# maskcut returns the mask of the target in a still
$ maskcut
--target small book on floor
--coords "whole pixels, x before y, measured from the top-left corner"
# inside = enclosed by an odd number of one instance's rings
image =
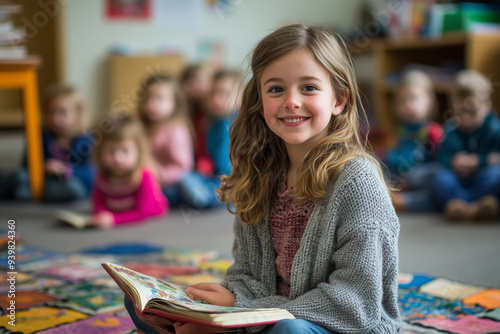
[[[150,276],[142,274],[122,266],[107,262],[102,264],[103,267],[135,305],[137,309],[145,314],[152,313],[176,321],[187,323],[197,323],[210,326],[215,326],[227,328],[232,328],[263,325],[271,324],[283,319],[295,319],[293,315],[283,309],[257,309],[230,307],[213,305],[194,300],[187,295],[182,288],[172,283],[168,283]]]
[[[57,214],[56,219],[61,222],[68,224],[76,228],[81,229],[86,227],[91,226],[90,221],[90,216],[88,215],[84,215],[71,212],[69,211],[61,210],[57,212]]]

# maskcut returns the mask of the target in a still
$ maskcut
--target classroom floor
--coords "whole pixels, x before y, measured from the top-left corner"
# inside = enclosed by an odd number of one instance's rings
[[[22,237],[25,244],[62,252],[73,252],[92,246],[108,245],[113,242],[123,242],[140,241],[168,247],[214,249],[226,254],[231,254],[233,216],[223,209],[202,212],[188,209],[176,209],[171,211],[168,217],[154,220],[148,223],[108,230],[77,230],[61,225],[54,220],[55,212],[60,206],[43,204],[0,203],[0,229],[6,228],[8,219],[15,219],[17,233]],[[500,288],[500,222],[479,225],[469,224],[453,225],[444,221],[440,215],[430,214],[400,214],[401,231],[399,240],[400,260],[400,272],[425,273],[475,285]],[[65,205],[65,209],[84,211],[89,209],[88,202],[74,205]]]
[[[5,202],[0,204],[0,229],[7,229],[7,219],[16,219],[17,233],[22,236],[25,244],[63,252],[73,252],[92,246],[107,245],[112,242],[142,241],[166,247],[199,248],[214,249],[227,254],[231,253],[233,216],[223,209],[207,211],[198,211],[190,209],[175,209],[165,218],[157,219],[145,224],[124,227],[112,230],[77,230],[60,225],[54,221],[55,212],[62,207],[67,210],[86,211],[90,209],[88,202],[59,205]],[[462,282],[482,286],[500,288],[500,221],[488,224],[450,224],[437,214],[415,214],[405,213],[400,215],[401,230],[399,243],[401,272],[422,273],[443,277]],[[15,135],[9,134],[4,136],[0,134],[0,168],[10,169],[18,163],[17,152],[22,152],[22,144]]]

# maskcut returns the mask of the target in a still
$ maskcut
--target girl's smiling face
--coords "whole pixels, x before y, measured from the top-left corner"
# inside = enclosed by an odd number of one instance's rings
[[[330,73],[318,63],[308,49],[301,48],[286,55],[273,62],[265,68],[260,79],[263,108],[263,115],[266,123],[273,132],[286,142],[288,148],[292,145],[307,145],[309,148],[327,135],[329,125],[332,117],[341,113],[345,105],[345,101],[337,99],[332,84]]]

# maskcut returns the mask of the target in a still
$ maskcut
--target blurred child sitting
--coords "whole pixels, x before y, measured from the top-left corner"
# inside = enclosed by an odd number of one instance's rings
[[[84,133],[89,115],[82,98],[77,89],[69,85],[63,84],[52,85],[46,92],[42,107],[42,119],[43,123],[42,136],[42,143],[45,172],[45,180],[42,201],[57,202],[77,200],[88,197],[91,187],[93,175],[93,168],[90,163],[89,158],[93,148],[91,136]],[[12,198],[20,200],[29,200],[31,196],[28,174],[26,167],[27,163],[25,156],[22,168],[12,176],[1,182],[0,187],[0,198]]]
[[[117,113],[106,117],[102,123],[102,136],[97,145],[95,154],[98,167],[98,174],[95,181],[92,200],[94,207],[94,213],[91,218],[91,223],[101,228],[109,228],[118,224],[141,221],[149,217],[163,215],[168,209],[168,203],[163,194],[161,188],[151,167],[152,163],[149,146],[142,126],[139,120],[124,113]]]
[[[452,220],[491,220],[496,218],[498,214],[498,200],[500,189],[500,122],[492,111],[492,106],[490,97],[492,90],[491,82],[483,75],[474,71],[464,71],[458,74],[450,95],[452,122],[445,127],[446,135],[439,154],[439,160],[447,169],[439,172],[432,184],[433,192],[439,205],[444,208],[447,219]]]
[[[390,177],[402,191],[392,193],[392,200],[396,210],[421,211],[430,211],[435,209],[430,196],[428,185],[441,166],[436,161],[438,150],[443,138],[443,131],[440,125],[430,120],[436,105],[436,99],[430,78],[422,71],[410,71],[405,74],[396,92],[395,99],[395,110],[400,123],[396,132],[398,136],[395,147],[389,150],[384,160],[390,172]]]
[[[207,136],[207,116],[204,103],[211,89],[212,83],[212,70],[208,65],[196,64],[187,67],[181,76],[182,87],[185,93],[188,103],[190,117],[193,125],[196,137],[195,146],[195,162],[197,171],[204,175],[209,175],[213,174],[214,170],[213,162],[209,155],[206,144]]]
[[[171,206],[175,207],[183,203],[193,203],[192,191],[182,192],[179,186],[180,180],[194,169],[194,153],[192,127],[188,117],[187,104],[183,91],[175,78],[166,74],[158,73],[152,75],[146,79],[142,86],[142,92],[138,107],[140,116],[145,127],[154,158],[158,166],[159,181],[166,196]]]
[[[214,173],[211,175],[204,175],[198,172],[193,172],[181,180],[181,186],[183,192],[192,191],[194,201],[190,205],[198,209],[202,209],[224,205],[219,201],[215,191],[220,185],[220,175],[229,175],[231,172],[231,166],[229,158],[229,130],[231,122],[241,106],[241,94],[240,89],[242,85],[242,76],[238,71],[228,70],[221,70],[216,73],[213,78],[212,89],[206,101],[206,105],[209,116],[208,121],[208,127],[206,144],[210,157],[214,163]]]
[[[214,75],[213,82],[213,88],[207,100],[207,109],[209,116],[208,122],[207,143],[208,152],[214,163],[214,172],[215,176],[228,175],[232,172],[229,158],[229,130],[231,122],[235,117],[241,106],[241,97],[242,77],[241,73],[235,70],[220,70]]]

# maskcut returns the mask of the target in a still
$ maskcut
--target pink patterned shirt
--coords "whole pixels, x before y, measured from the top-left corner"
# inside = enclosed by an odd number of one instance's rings
[[[302,237],[310,217],[315,205],[313,201],[308,201],[297,205],[293,203],[293,197],[290,195],[294,187],[286,188],[286,173],[285,171],[280,188],[271,208],[269,220],[273,244],[276,256],[275,260],[278,282],[278,292],[282,295],[288,297],[290,292],[291,271],[294,258],[299,248]]]

